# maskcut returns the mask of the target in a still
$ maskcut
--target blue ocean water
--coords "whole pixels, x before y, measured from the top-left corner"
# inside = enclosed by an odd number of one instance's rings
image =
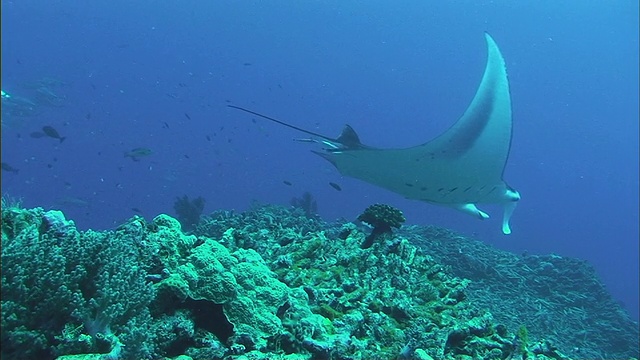
[[[353,219],[372,203],[388,203],[403,210],[409,223],[445,226],[515,253],[556,254],[585,259],[593,264],[615,298],[624,303],[633,318],[638,319],[638,1],[538,2],[477,1],[424,2],[356,1],[291,2],[277,1],[196,2],[126,1],[80,2],[2,1],[2,90],[22,101],[25,112],[12,112],[3,102],[2,161],[18,171],[2,171],[2,193],[21,198],[26,207],[60,208],[82,229],[111,229],[136,213],[151,218],[160,213],[173,214],[174,199],[183,195],[206,198],[205,212],[221,209],[246,210],[252,202],[285,204],[308,190],[318,201],[318,211],[324,219]],[[324,134],[336,136],[346,122],[354,127],[365,144],[381,147],[403,147],[423,143],[445,130],[461,115],[474,94],[485,64],[484,30],[492,34],[505,56],[510,79],[514,117],[514,137],[505,179],[523,195],[512,221],[513,235],[505,236],[500,233],[500,208],[487,206],[492,218],[483,222],[453,210],[402,199],[397,195],[353,179],[342,177],[329,163],[309,152],[313,145],[291,141],[300,134],[228,108],[227,103],[243,106]],[[54,127],[65,140],[37,137],[44,125]],[[124,155],[136,148],[150,149],[151,154],[134,159]]]

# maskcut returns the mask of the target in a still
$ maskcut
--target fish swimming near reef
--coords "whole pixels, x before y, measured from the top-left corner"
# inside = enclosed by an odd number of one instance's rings
[[[152,154],[153,153],[150,149],[140,147],[142,148],[135,148],[131,150],[124,153],[124,157],[129,157],[134,161],[139,161],[139,158],[148,156]]]
[[[83,199],[76,197],[70,196],[66,196],[56,199],[55,201],[57,205],[66,206],[84,207],[88,207],[90,204],[89,202]]]
[[[16,174],[19,172],[19,169],[15,168],[9,164],[5,162],[1,162],[1,167],[3,171],[12,172]]]
[[[43,133],[47,136],[52,138],[57,139],[62,143],[66,138],[66,137],[61,136],[56,129],[50,126],[44,126],[42,129]],[[32,133],[31,136],[35,138],[35,133]]]
[[[355,130],[347,124],[339,137],[333,138],[307,130],[235,105],[226,105],[316,137],[300,141],[319,143],[325,147],[321,151],[311,150],[332,163],[340,173],[381,187],[411,199],[453,208],[480,219],[486,219],[490,216],[475,205],[483,203],[503,205],[502,233],[511,234],[509,220],[521,195],[504,182],[503,173],[510,150],[512,133],[512,115],[510,94],[505,62],[497,45],[491,36],[485,33],[488,52],[487,61],[482,79],[473,99],[463,115],[446,131],[434,139],[417,146],[397,149],[381,149],[362,144]]]

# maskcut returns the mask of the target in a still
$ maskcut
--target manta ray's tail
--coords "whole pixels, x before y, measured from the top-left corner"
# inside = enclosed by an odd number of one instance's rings
[[[324,139],[323,143],[330,146],[332,148],[330,151],[350,149],[358,149],[367,148],[360,142],[359,137],[353,128],[347,124],[338,138],[333,138],[305,129],[301,128],[277,119],[268,116],[248,109],[233,105],[226,105],[229,107],[243,111],[265,119],[301,132]]]

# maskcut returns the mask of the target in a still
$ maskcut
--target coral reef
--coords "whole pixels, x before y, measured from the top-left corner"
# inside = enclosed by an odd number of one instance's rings
[[[125,226],[114,232],[78,232],[73,222],[65,219],[60,211],[29,210],[10,207],[2,210],[2,358],[29,358],[48,359],[68,353],[95,351],[118,356],[125,344],[128,357],[146,358],[153,352],[153,337],[149,331],[150,317],[148,306],[155,296],[155,290],[145,281],[144,250],[139,244],[143,231]]]
[[[382,204],[373,204],[365,209],[363,213],[359,215],[357,219],[373,227],[371,234],[366,238],[362,245],[364,249],[369,248],[378,237],[386,234],[390,234],[393,228],[399,228],[406,220],[402,212],[398,209],[388,205]]]
[[[631,321],[622,307],[613,299],[599,279],[593,267],[583,260],[568,258],[555,255],[519,255],[498,250],[480,241],[464,237],[449,230],[433,226],[424,227],[411,226],[402,228],[401,234],[430,254],[434,259],[448,268],[451,274],[471,280],[467,293],[470,301],[492,313],[495,320],[513,329],[525,329],[529,338],[546,338],[574,359],[625,359],[638,358],[640,353],[638,323]],[[534,344],[527,349],[534,354],[541,350]]]
[[[509,319],[507,314],[493,312],[529,298],[487,282],[492,271],[462,256],[482,246],[442,229],[408,226],[378,239],[369,248],[362,248],[366,230],[351,222],[326,224],[300,210],[267,205],[242,213],[221,211],[203,217],[191,234],[185,234],[177,220],[162,214],[149,223],[136,216],[113,232],[80,232],[60,213],[36,209],[2,208],[2,359],[36,358],[66,360],[95,359],[463,359],[568,359],[567,351],[582,359],[607,346],[607,332],[593,338],[590,333],[578,346],[575,323],[567,323],[563,333],[543,332],[537,317]],[[572,288],[570,297],[599,300],[612,311],[590,313],[589,325],[616,326],[629,334],[615,333],[617,352],[606,350],[599,354],[607,358],[631,358],[637,351],[637,328],[611,302],[596,278],[582,294],[581,287]],[[559,272],[584,277],[585,271],[565,268],[565,260],[550,258],[552,268],[533,257],[524,263],[504,261],[511,255],[492,250],[480,262],[491,259],[502,265],[500,272],[508,275],[518,271],[512,266],[545,267],[540,273],[527,272],[528,279],[552,280]],[[570,316],[554,308],[554,320],[559,321]],[[489,301],[490,292],[479,288],[488,287],[501,292]],[[458,257],[447,258],[457,245]],[[558,339],[574,331],[573,338]],[[580,345],[583,356],[573,350]],[[533,296],[535,289],[524,295]]]

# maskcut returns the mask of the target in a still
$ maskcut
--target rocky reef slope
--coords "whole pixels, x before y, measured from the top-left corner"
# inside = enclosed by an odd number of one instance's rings
[[[204,217],[189,235],[182,232],[178,220],[160,214],[150,222],[136,216],[114,231],[79,231],[61,212],[3,206],[2,213],[2,359],[389,359],[508,359],[629,358],[638,355],[638,328],[608,295],[586,263],[558,257],[520,257],[496,250],[443,229],[428,227],[408,227],[380,236],[368,247],[361,246],[372,231],[352,222],[327,224],[298,210],[266,205],[243,213],[220,211]]]

